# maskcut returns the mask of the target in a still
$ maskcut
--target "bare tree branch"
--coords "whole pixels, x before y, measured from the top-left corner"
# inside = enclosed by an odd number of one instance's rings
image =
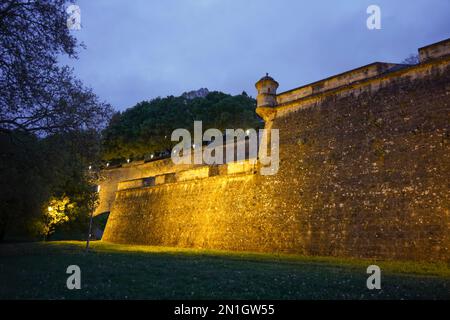
[[[0,93],[0,128],[3,132],[11,130],[18,130],[32,132],[44,135],[61,131],[65,132],[70,130],[102,128],[108,120],[111,113],[110,105],[99,100],[97,96],[74,77],[71,69],[57,64],[57,57],[61,54],[76,58],[76,52],[79,45],[67,28],[66,23],[67,16],[65,10],[67,5],[65,0],[7,0],[0,3]]]

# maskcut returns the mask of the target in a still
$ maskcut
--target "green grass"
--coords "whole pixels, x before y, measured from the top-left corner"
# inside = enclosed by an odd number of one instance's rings
[[[62,241],[56,242],[0,245],[0,299],[7,299],[450,299],[450,266],[444,263],[423,263],[318,257],[235,252],[224,251],[110,244],[103,242],[93,242],[90,253],[84,253],[85,242]],[[366,267],[371,264],[378,264],[382,271],[382,290],[368,290],[366,286]],[[68,290],[66,286],[66,267],[73,264],[81,266],[82,290]]]

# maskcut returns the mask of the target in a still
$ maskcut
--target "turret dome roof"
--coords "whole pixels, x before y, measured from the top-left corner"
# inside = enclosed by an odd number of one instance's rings
[[[275,81],[267,72],[266,75],[259,80],[260,81],[268,80],[273,81]]]

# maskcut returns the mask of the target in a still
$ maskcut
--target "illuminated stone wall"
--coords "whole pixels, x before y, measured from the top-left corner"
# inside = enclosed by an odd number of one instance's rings
[[[96,209],[94,215],[96,215],[110,211],[116,195],[116,191],[120,189],[119,184],[131,184],[134,182],[126,182],[128,181],[156,175],[185,170],[192,167],[191,165],[177,165],[176,167],[170,159],[164,159],[145,163],[143,162],[130,162],[132,163],[121,165],[123,167],[107,169],[102,171],[102,178],[99,183],[100,187],[99,198],[99,205]]]
[[[139,184],[144,185],[144,182],[140,180],[147,177],[155,177],[155,184],[159,185],[165,182],[164,175],[168,173],[176,173],[186,171],[185,173],[180,173],[179,180],[183,180],[183,176],[185,176],[185,180],[190,178],[185,175],[191,175],[195,176],[200,174],[203,169],[199,169],[200,171],[188,171],[200,165],[182,164],[174,165],[171,158],[147,162],[141,161],[133,161],[129,163],[124,163],[119,167],[103,169],[101,173],[101,178],[98,183],[100,187],[99,198],[99,204],[94,213],[95,216],[110,211],[114,202],[117,190],[129,188],[131,186],[137,187]],[[246,151],[244,158],[249,158],[248,147],[248,139],[243,143]],[[233,145],[235,154],[235,160],[239,161],[238,152],[237,153],[239,142],[235,145]],[[224,157],[223,161],[226,162],[226,150],[227,146],[225,142],[223,153]],[[237,167],[243,165],[238,162]],[[228,167],[228,170],[232,170],[232,167]],[[226,165],[223,169],[227,170]]]
[[[280,130],[280,170],[275,176],[262,176],[253,172],[235,172],[232,165],[230,170],[220,170],[218,175],[119,191],[116,197],[103,239],[111,242],[274,252],[285,252],[302,254],[422,260],[450,260],[450,78],[449,59],[438,63],[416,67],[361,84],[365,88],[352,85],[344,94],[326,94],[307,104],[303,101],[293,101],[277,110],[270,125]]]
[[[273,212],[298,223],[302,245],[292,251],[323,255],[357,256],[408,259],[450,259],[450,70],[448,66],[441,71],[436,68],[430,76],[414,80],[394,78],[389,85],[374,92],[340,98],[328,97],[315,107],[307,108],[275,118],[272,126],[280,129],[281,148],[280,171],[273,179],[277,186],[273,191]]]

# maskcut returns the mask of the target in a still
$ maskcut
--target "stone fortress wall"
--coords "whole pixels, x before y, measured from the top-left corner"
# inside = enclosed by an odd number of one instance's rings
[[[338,256],[420,260],[450,261],[450,39],[419,49],[421,63],[413,66],[375,63],[276,95],[277,82],[267,76],[258,82],[257,112],[265,119],[266,128],[280,129],[280,169],[274,176],[259,175],[258,164],[243,161],[218,166],[178,167],[165,160],[110,171],[111,178],[102,187],[100,196],[105,209],[112,205],[103,240],[111,242],[174,246]]]
[[[192,164],[179,164],[175,165],[170,158],[150,161],[133,161],[114,167],[110,167],[102,170],[101,177],[99,184],[99,204],[94,212],[94,216],[110,212],[116,197],[116,192],[120,190],[128,189],[147,186],[151,186],[199,178],[228,173],[232,174],[250,170],[249,167],[255,166],[244,159],[249,159],[248,140],[242,142],[238,142],[232,145],[234,149],[236,162],[232,163],[226,164],[226,149],[228,146],[224,143],[223,152],[224,157],[223,161],[224,165],[216,166],[210,168],[204,165],[193,164],[193,151],[191,155]],[[241,159],[237,154],[237,149],[242,143],[245,153]]]
[[[133,180],[159,175],[169,174],[188,169],[192,165],[177,165],[176,167],[170,159],[165,159],[150,162],[138,161],[134,161],[130,163],[123,164],[119,167],[102,170],[102,178],[99,183],[100,187],[99,196],[99,205],[94,213],[94,216],[107,212],[110,212],[120,184],[122,189]]]

